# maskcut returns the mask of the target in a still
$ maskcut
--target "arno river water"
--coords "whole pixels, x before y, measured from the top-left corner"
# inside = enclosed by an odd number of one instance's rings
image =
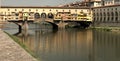
[[[97,30],[83,29],[73,29],[75,28],[67,29],[58,29],[58,31],[54,31],[51,29],[43,28],[38,29],[38,26],[31,24],[28,31],[24,31],[21,33],[17,33],[18,30],[16,25],[14,24],[9,24],[5,26],[4,30],[12,35],[17,36],[21,42],[27,46],[30,50],[31,51],[33,52],[36,57],[40,59],[40,61],[120,61],[120,32],[110,32]]]

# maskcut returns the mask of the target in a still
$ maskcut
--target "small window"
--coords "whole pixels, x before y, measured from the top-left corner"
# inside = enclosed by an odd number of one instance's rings
[[[93,15],[94,16],[96,16],[94,12]]]
[[[117,8],[114,9],[117,10]]]
[[[17,11],[17,9],[14,10]]]
[[[105,9],[104,10],[105,12]]]
[[[106,13],[104,11],[104,16],[106,16]]]
[[[48,10],[51,11],[51,10],[52,9]]]
[[[107,20],[109,21],[110,20],[108,16]]]
[[[45,11],[44,8],[43,11]]]
[[[118,16],[118,12],[115,12],[115,16]]]
[[[115,20],[118,21],[118,17],[116,17]]]
[[[64,10],[63,11],[64,13]]]
[[[38,11],[38,9],[35,10]]]
[[[71,12],[71,10],[68,11]]]
[[[113,9],[114,8],[110,9],[113,10]]]
[[[10,11],[10,9],[7,10]]]
[[[28,10],[31,11],[31,9]]]
[[[112,15],[111,20],[113,20],[114,19]]]

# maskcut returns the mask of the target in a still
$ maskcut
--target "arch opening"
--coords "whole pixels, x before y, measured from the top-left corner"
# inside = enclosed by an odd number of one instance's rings
[[[51,13],[48,13],[48,18],[53,19],[54,17],[55,16]]]
[[[40,14],[39,13],[35,13],[34,16],[35,19],[39,19],[40,18]]]
[[[46,13],[41,13],[41,18],[46,18],[47,17]]]

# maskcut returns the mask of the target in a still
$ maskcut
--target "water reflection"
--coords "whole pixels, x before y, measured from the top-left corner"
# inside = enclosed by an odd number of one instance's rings
[[[98,31],[93,31],[93,38],[94,36],[93,41],[93,49],[94,61],[120,61],[120,34],[112,32]]]
[[[32,30],[24,31],[16,36],[20,39],[20,41],[23,43],[39,58],[40,58],[40,61],[120,61],[120,34],[118,33],[102,31],[90,30],[71,29],[60,29],[57,31],[53,32],[53,30],[47,29],[41,29],[37,30],[33,29],[34,30],[30,29]],[[8,29],[7,32],[9,32]],[[13,28],[12,30],[14,30]]]
[[[92,38],[92,31],[90,30],[82,30],[82,31],[75,29],[74,30],[70,29],[68,30],[60,30],[56,32],[52,32],[48,30],[43,30],[45,31],[39,30],[41,31],[35,31],[35,34],[31,36],[30,35],[26,37],[27,36],[22,37],[24,36],[20,37],[19,35],[19,37],[23,43],[31,49],[31,51],[33,51],[37,57],[38,57],[43,61],[78,61],[80,60],[85,61],[89,61],[90,50]]]

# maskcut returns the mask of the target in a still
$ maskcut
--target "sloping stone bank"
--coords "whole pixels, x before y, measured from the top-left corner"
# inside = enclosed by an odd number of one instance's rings
[[[28,53],[18,44],[13,40],[6,34],[1,30],[0,31],[0,61],[38,61]]]

